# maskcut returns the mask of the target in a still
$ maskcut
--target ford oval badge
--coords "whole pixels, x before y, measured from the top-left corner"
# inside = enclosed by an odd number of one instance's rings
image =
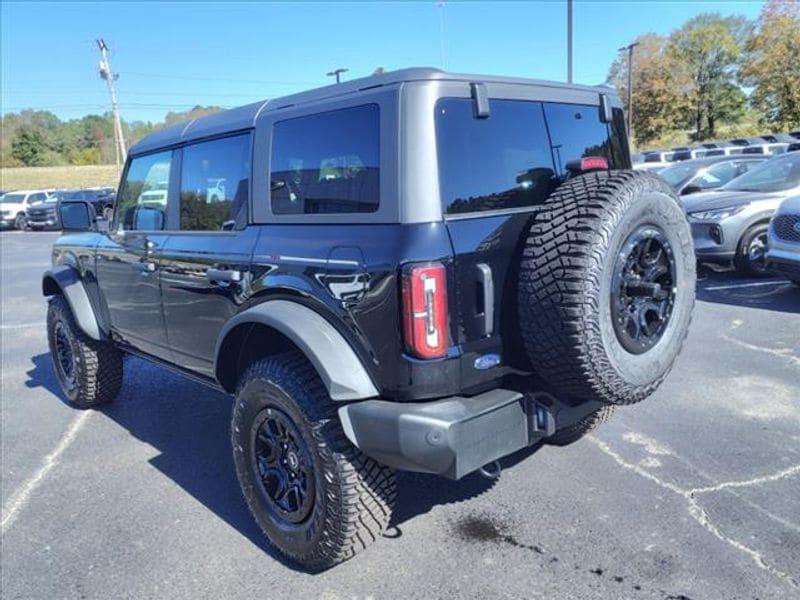
[[[500,364],[501,360],[500,355],[496,354],[485,354],[475,359],[474,364],[474,368],[480,370],[486,370],[496,366]]]

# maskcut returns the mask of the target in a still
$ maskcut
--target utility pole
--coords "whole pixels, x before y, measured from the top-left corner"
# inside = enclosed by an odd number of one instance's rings
[[[619,49],[620,52],[627,51],[628,55],[627,76],[627,124],[629,139],[633,139],[632,124],[633,106],[632,102],[633,80],[633,62],[634,48],[640,44],[638,42],[634,42]]]
[[[567,79],[568,83],[573,83],[573,0],[567,0]]]
[[[108,46],[104,39],[100,38],[96,40],[101,55],[101,59],[98,64],[100,77],[106,81],[110,96],[111,101],[114,125],[115,147],[116,161],[118,172],[121,172],[121,165],[126,161],[126,150],[117,103],[117,98],[114,83],[119,76],[113,73],[108,58],[109,51]]]
[[[446,61],[445,38],[445,21],[444,10],[445,4],[444,0],[440,0],[436,3],[439,10],[440,39],[440,54],[441,68],[446,70]]]
[[[326,76],[335,76],[336,82],[338,85],[340,82],[340,75],[343,73],[348,71],[350,69],[344,68],[338,68],[334,70],[327,73]]]

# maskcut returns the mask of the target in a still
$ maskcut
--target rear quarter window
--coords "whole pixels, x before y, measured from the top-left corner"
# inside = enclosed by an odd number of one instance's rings
[[[272,212],[279,215],[310,214],[371,213],[378,211],[380,199],[380,107],[376,104],[369,104],[276,122],[273,129],[270,187]]]

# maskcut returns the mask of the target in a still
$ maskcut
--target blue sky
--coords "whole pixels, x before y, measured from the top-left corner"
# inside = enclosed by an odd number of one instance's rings
[[[376,67],[442,66],[439,9],[434,1],[321,3],[193,2],[57,2],[2,2],[0,108],[4,114],[26,107],[47,109],[66,119],[104,111],[108,105],[107,91],[96,70],[98,55],[93,39],[102,35],[113,49],[112,66],[119,74],[118,88],[122,115],[127,120],[160,120],[167,111],[212,104],[229,107],[327,84],[325,73],[335,67],[349,67],[348,78],[368,74]],[[447,2],[444,7],[445,68],[454,71],[521,76],[559,80],[566,79],[566,3],[558,0],[539,2]],[[601,84],[618,48],[647,30],[667,34],[690,17],[706,10],[757,18],[762,2],[693,1],[575,2],[575,82]]]

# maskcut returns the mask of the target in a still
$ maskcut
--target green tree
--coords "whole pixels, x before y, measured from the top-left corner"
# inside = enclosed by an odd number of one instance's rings
[[[39,166],[43,164],[45,159],[45,153],[47,150],[43,136],[39,130],[34,128],[29,125],[24,125],[19,130],[11,145],[11,153],[13,157],[25,166]]]
[[[763,6],[755,31],[746,44],[745,59],[741,75],[745,84],[753,87],[750,98],[751,104],[762,114],[762,122],[781,130],[800,127],[800,2],[796,0],[771,0]]]
[[[687,92],[691,85],[690,79],[668,50],[668,39],[653,33],[646,33],[636,38],[637,45],[633,63],[633,105],[632,134],[636,145],[640,147],[670,131],[680,128],[685,114],[688,109]],[[621,98],[627,99],[628,58],[626,54],[612,63],[606,83],[614,85]]]
[[[689,20],[670,36],[668,53],[689,79],[690,85],[686,91],[691,108],[685,121],[695,129],[695,139],[705,139],[715,136],[717,124],[742,112],[745,100],[744,95],[739,96],[732,92],[735,83],[743,46],[752,26],[745,18],[736,16],[723,17],[716,13],[703,13]]]

